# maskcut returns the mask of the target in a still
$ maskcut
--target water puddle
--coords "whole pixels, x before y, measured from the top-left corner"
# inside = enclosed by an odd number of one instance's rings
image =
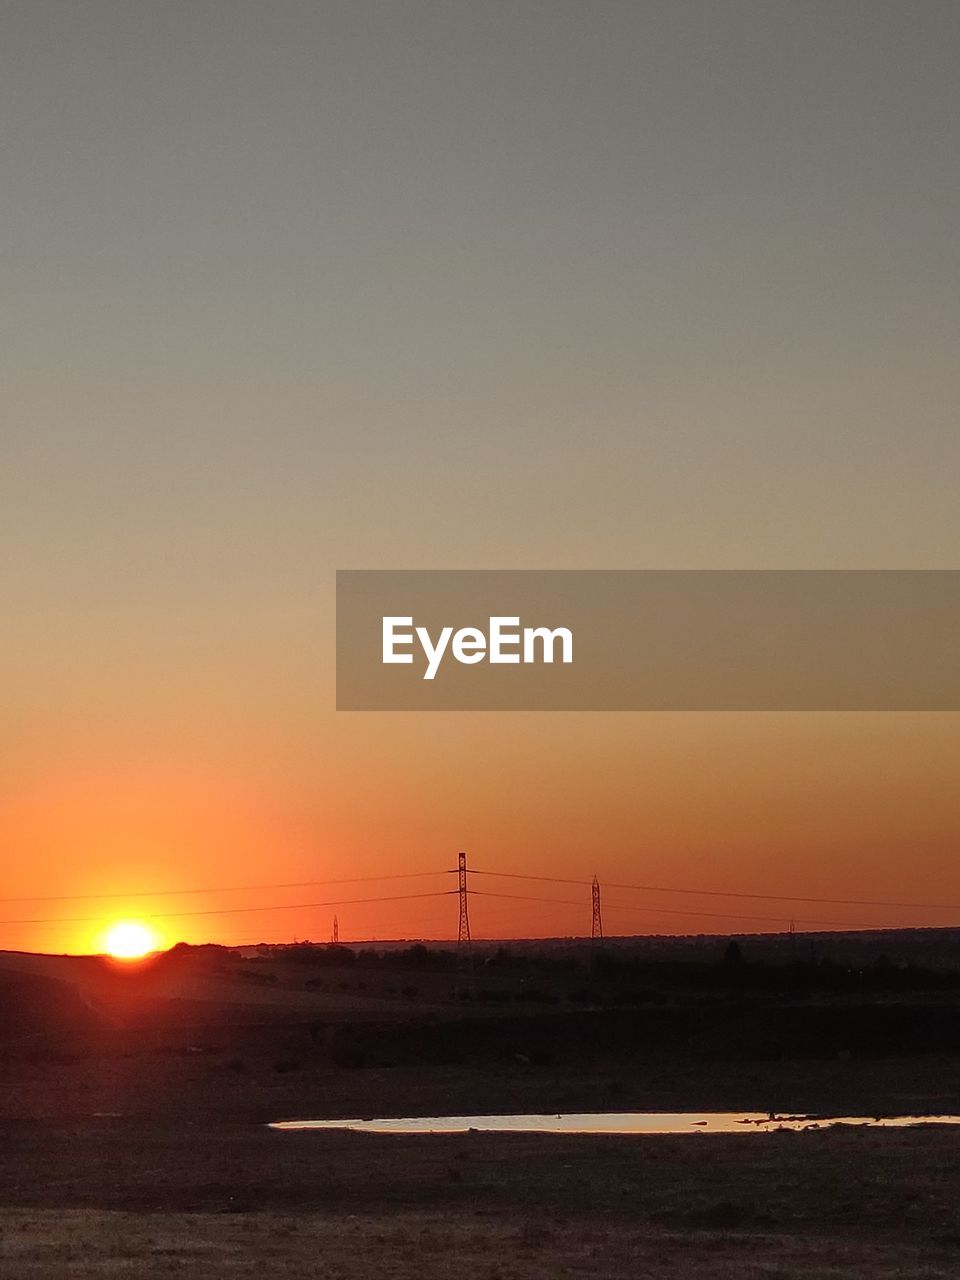
[[[681,1112],[677,1113],[623,1112],[619,1113],[595,1113],[437,1116],[431,1117],[362,1119],[291,1120],[272,1123],[269,1128],[280,1131],[333,1130],[383,1134],[426,1134],[484,1132],[583,1134],[633,1134],[666,1135],[708,1133],[751,1133],[816,1130],[841,1125],[875,1128],[901,1128],[920,1125],[960,1125],[959,1115],[935,1115],[879,1117],[857,1116],[825,1116],[732,1112]]]

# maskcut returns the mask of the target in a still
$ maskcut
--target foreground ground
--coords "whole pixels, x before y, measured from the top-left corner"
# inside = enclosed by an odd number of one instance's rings
[[[4,1063],[0,1093],[0,1276],[16,1280],[127,1276],[243,1277],[445,1277],[466,1273],[484,1280],[553,1277],[810,1280],[862,1277],[932,1280],[960,1275],[960,1133],[946,1129],[879,1131],[843,1129],[797,1134],[639,1138],[514,1135],[376,1136],[341,1133],[275,1133],[263,1121],[297,1115],[423,1114],[438,1110],[718,1107],[817,1109],[820,1103],[867,1101],[867,1109],[960,1110],[960,1063],[947,1059],[752,1065],[683,1064],[636,1070],[538,1068],[525,1064],[353,1070],[293,1058],[272,1032],[265,1042],[251,1034],[244,1044],[157,1049],[141,1041],[57,1062],[20,1057]]]
[[[825,1280],[829,1277],[955,1278],[960,1271],[960,1209],[956,1196],[960,1155],[954,1135],[944,1132],[834,1132],[735,1138],[580,1139],[497,1135],[375,1139],[368,1135],[272,1134],[241,1127],[128,1128],[93,1123],[79,1127],[5,1128],[6,1208],[0,1211],[0,1274],[14,1278],[190,1275],[198,1280],[259,1275],[291,1277],[442,1277],[466,1273],[486,1280],[551,1277],[726,1277]]]
[[[244,961],[237,974],[187,965],[123,986],[87,962],[75,986],[49,986],[43,959],[13,957],[0,1007],[0,1279],[27,1280],[186,1277],[195,1280],[248,1277],[429,1280],[467,1274],[478,1280],[538,1280],[566,1276],[613,1280],[953,1280],[960,1275],[960,1129],[823,1129],[817,1132],[673,1137],[588,1137],[508,1134],[416,1135],[272,1132],[266,1122],[288,1118],[624,1110],[738,1110],[851,1115],[960,1113],[960,1010],[953,992],[797,999],[773,993],[695,993],[646,1008],[505,1013],[438,1002],[440,989],[405,995],[406,979],[384,979],[374,995],[328,973],[267,983]]]
[[[958,1273],[958,1247],[950,1242],[911,1242],[889,1231],[874,1235],[830,1229],[807,1233],[766,1228],[729,1230],[699,1226],[666,1229],[641,1222],[600,1222],[532,1217],[521,1210],[499,1219],[418,1212],[362,1214],[341,1218],[319,1213],[291,1215],[260,1213],[241,1216],[126,1214],[99,1211],[0,1213],[2,1274],[27,1280],[135,1276],[146,1280],[178,1274],[201,1280],[255,1276],[355,1280],[448,1277],[467,1274],[480,1280],[544,1280],[564,1276],[618,1280],[708,1278],[719,1280],[831,1280],[837,1277],[874,1277],[878,1280],[952,1280]]]

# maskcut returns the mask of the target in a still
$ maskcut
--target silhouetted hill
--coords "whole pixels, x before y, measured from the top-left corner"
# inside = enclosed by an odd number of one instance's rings
[[[102,1018],[86,1002],[75,986],[59,980],[31,973],[0,969],[0,1042],[34,1035],[89,1030],[102,1025]]]

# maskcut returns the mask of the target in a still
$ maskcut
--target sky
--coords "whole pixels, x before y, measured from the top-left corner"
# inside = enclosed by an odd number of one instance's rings
[[[5,0],[0,6],[0,211],[0,546],[0,948],[89,949],[115,916],[150,916],[164,941],[328,938],[335,910],[342,937],[447,936],[457,928],[453,898],[305,907],[296,904],[447,889],[449,877],[284,890],[234,888],[446,870],[463,847],[476,867],[566,878],[728,891],[933,904],[921,911],[609,891],[607,932],[673,932],[841,924],[960,923],[957,715],[353,714],[333,710],[334,571],[338,568],[952,568],[958,566],[960,109],[960,8],[935,1],[589,3],[241,0]],[[475,898],[471,918],[477,935],[576,933],[589,928],[589,889],[502,881],[499,890],[568,900],[572,905]]]

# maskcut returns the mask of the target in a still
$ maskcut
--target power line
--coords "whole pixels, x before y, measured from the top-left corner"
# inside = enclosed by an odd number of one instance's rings
[[[178,919],[202,916],[216,916],[287,910],[316,909],[332,906],[357,905],[367,903],[380,903],[442,897],[457,894],[457,890],[412,894],[307,903],[280,904],[263,906],[252,906],[224,909],[205,909],[183,912],[150,913],[150,919]],[[0,920],[0,925],[39,924],[88,924],[102,923],[102,917],[83,917],[79,918],[40,918],[34,919]]]
[[[0,904],[13,904],[25,902],[85,901],[108,901],[129,898],[139,899],[144,898],[203,895],[207,894],[275,890],[287,890],[332,885],[400,880],[455,874],[449,868],[437,871],[387,874],[335,879],[237,886],[106,893],[90,893],[66,895],[31,895],[19,897],[0,897]]]
[[[769,923],[774,922],[786,925],[790,922],[785,917],[747,915],[743,914],[687,910],[654,906],[639,906],[635,904],[621,904],[604,901],[604,909],[653,914],[666,914],[725,919],[743,920]],[[581,901],[536,897],[525,895],[505,894],[476,890],[471,890],[471,895],[501,899],[572,906],[583,909],[585,904]],[[866,925],[862,922],[830,921],[807,917],[806,922],[844,928],[869,929],[881,929],[889,926]]]
[[[54,895],[0,899],[0,903],[76,901],[108,901],[209,894],[306,888],[323,885],[342,885],[407,880],[459,874],[459,885],[455,889],[364,898],[159,912],[150,913],[156,920],[239,915],[419,900],[460,895],[460,940],[470,937],[466,914],[465,856],[461,854],[458,869],[362,876],[345,878],[213,888],[149,891],[141,893]],[[770,903],[848,905],[881,909],[936,910],[960,911],[957,905],[941,903],[931,904],[757,893],[603,881],[606,888],[637,892],[738,899]],[[677,908],[647,904],[605,903],[607,910],[774,924],[788,927],[788,919],[778,916]],[[602,936],[602,924],[598,930],[599,883],[596,876],[590,880],[507,872],[472,870],[472,874],[503,879],[591,888],[594,913],[593,936]],[[102,923],[102,917],[46,917],[0,920],[0,925],[8,927],[60,927],[66,925]],[[471,889],[470,893],[482,897],[541,904],[550,907],[566,906],[584,908],[584,901]],[[894,927],[888,925],[804,917],[804,923],[834,929],[879,930]]]
[[[51,895],[27,895],[15,897],[0,897],[0,905],[32,902],[105,901],[277,890],[287,890],[345,884],[382,882],[456,875],[457,869],[447,868],[439,870],[316,880],[161,890]],[[743,899],[748,900],[808,904],[854,906],[918,910],[939,910],[960,911],[960,904],[905,902],[789,895],[644,884],[632,884],[603,880],[604,887],[629,891]],[[593,885],[591,880],[472,869],[471,875],[585,887]]]
[[[827,905],[845,905],[903,909],[960,911],[960,904],[902,902],[801,896],[673,887],[656,885],[619,883],[603,880],[604,887],[630,891],[670,893],[694,896],[728,897],[764,901],[773,901]],[[471,869],[471,874],[513,879],[589,887],[592,881]]]

